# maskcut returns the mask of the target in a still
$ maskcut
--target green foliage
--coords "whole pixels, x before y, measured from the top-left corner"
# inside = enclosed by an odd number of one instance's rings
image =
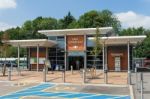
[[[110,26],[114,27],[115,31],[119,31],[120,29],[120,23],[117,19],[113,14],[112,12],[108,10],[98,11],[92,10],[94,11],[91,11],[87,12],[79,17],[79,19],[77,19],[70,13],[72,12],[68,12],[68,14],[61,19],[58,19],[50,17],[42,17],[40,16],[32,20],[28,20],[24,22],[24,24],[20,27],[12,28],[5,31],[1,31],[0,34],[0,36],[6,32],[8,33],[10,39],[13,40],[30,39],[40,39],[47,38],[46,36],[41,34],[36,31],[41,30],[45,30],[60,29],[83,28],[102,27],[106,27]],[[11,54],[7,56],[17,56],[17,49],[9,46],[11,48],[8,48],[8,53]],[[0,39],[0,44],[2,44],[1,41]],[[22,51],[26,52],[25,50]]]
[[[142,27],[138,27],[140,28],[130,28],[124,29],[118,34],[121,36],[130,36],[143,35],[147,35],[146,39],[141,43],[139,43],[137,44],[135,49],[134,52],[134,56],[137,57],[145,57],[150,58],[150,30],[147,30]]]
[[[128,36],[139,35],[144,35],[145,31],[146,30],[142,27],[138,27],[140,28],[133,28],[123,29],[119,34],[120,36],[124,36],[124,35]]]
[[[77,23],[75,17],[74,19],[74,15],[73,17],[72,15],[69,11],[68,13],[64,18],[59,20],[58,23],[58,28],[61,29],[74,28],[76,27]]]
[[[149,31],[145,31],[145,32],[147,36],[147,38],[141,43],[137,44],[134,54],[137,56],[135,57],[145,57],[150,58],[150,31],[148,30]]]
[[[114,29],[116,32],[117,33],[119,32],[121,27],[120,23],[117,19],[113,14],[112,12],[108,10],[98,11],[92,10],[94,11],[90,11],[86,13],[83,15],[81,15],[78,21],[79,22],[79,26],[85,28],[89,28],[94,27],[92,28],[101,27],[114,27]]]
[[[94,65],[93,63],[94,67],[96,64],[96,60],[97,56],[101,53],[102,47],[101,43],[100,42],[100,31],[98,27],[97,26],[95,35],[94,40],[94,46],[92,52],[91,50],[91,54],[95,56],[94,59],[95,57]]]
[[[100,42],[100,32],[99,28],[96,28],[96,33],[94,39],[94,46],[92,52],[91,50],[91,54],[97,57],[101,52],[102,46]]]

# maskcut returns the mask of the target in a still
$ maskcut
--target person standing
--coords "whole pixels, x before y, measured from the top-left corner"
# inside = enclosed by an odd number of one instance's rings
[[[79,68],[80,64],[80,61],[78,60],[76,60],[76,64],[77,70],[81,69]]]

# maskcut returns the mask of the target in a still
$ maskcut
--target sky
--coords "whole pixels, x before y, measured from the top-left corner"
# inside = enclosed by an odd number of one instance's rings
[[[27,20],[31,20],[39,16],[46,17],[51,17],[58,18],[56,19],[62,18],[70,11],[74,17],[78,18],[83,14],[91,10],[95,10],[100,11],[106,9],[107,9],[113,12],[114,14],[118,19],[121,23],[123,28],[134,27],[138,27],[142,26],[145,28],[149,29],[150,27],[150,0],[0,0],[0,30],[5,30],[12,27],[21,26]]]

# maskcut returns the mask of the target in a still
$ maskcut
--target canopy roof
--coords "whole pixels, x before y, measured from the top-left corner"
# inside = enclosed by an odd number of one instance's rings
[[[129,43],[134,45],[138,43],[138,42],[142,42],[146,37],[145,35],[140,35],[142,36],[117,36],[105,37],[101,37],[101,41],[100,42],[104,44],[105,43],[107,45],[114,45],[127,44],[129,41]],[[90,38],[88,39],[94,40],[93,36],[92,38]]]
[[[81,28],[79,29],[69,29],[55,30],[39,30],[38,32],[47,36],[52,36],[67,35],[81,35],[88,34],[92,34],[96,32],[96,28]],[[112,32],[113,32],[113,28],[111,27],[101,27],[103,28],[99,28],[101,34],[106,34]]]
[[[55,41],[44,39],[31,39],[29,40],[13,40],[3,41],[3,43],[9,44],[16,47],[19,45],[21,47],[35,47],[39,45],[41,47],[51,47],[57,44]]]

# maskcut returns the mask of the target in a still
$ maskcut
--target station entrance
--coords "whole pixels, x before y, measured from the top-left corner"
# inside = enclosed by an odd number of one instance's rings
[[[74,70],[79,70],[84,67],[84,57],[82,56],[70,56],[68,57],[69,61],[69,69],[70,71],[72,65],[73,69]]]

